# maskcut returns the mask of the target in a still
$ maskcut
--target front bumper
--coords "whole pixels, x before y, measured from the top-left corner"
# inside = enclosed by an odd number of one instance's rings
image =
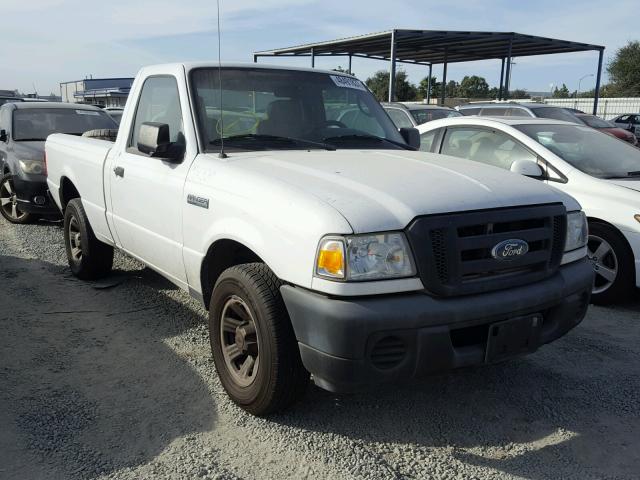
[[[421,293],[349,298],[332,298],[289,285],[280,288],[298,341],[303,364],[313,375],[317,385],[334,392],[356,391],[368,385],[405,378],[417,377],[461,367],[484,364],[489,326],[497,322],[534,313],[542,314],[543,322],[537,342],[531,350],[559,338],[581,322],[588,308],[594,276],[591,264],[585,259],[560,267],[552,277],[536,283],[510,289],[460,297],[438,298]]]
[[[24,180],[14,175],[13,180],[14,187],[18,198],[18,208],[24,212],[44,216],[60,216],[60,212],[55,204],[50,197],[46,181],[37,181]]]

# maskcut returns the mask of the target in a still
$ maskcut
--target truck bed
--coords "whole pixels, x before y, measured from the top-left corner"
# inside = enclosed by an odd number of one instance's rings
[[[53,134],[48,137],[45,146],[49,189],[54,201],[62,208],[61,186],[64,194],[64,187],[65,179],[69,179],[81,195],[82,202],[95,234],[101,240],[111,244],[113,240],[107,224],[103,183],[104,177],[105,160],[114,144],[112,141],[62,134]]]

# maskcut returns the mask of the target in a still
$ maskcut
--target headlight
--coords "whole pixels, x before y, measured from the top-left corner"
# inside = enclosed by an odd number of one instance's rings
[[[587,244],[588,236],[588,227],[586,217],[583,211],[572,212],[567,215],[567,229],[565,247],[565,252],[572,251],[583,247]]]
[[[415,263],[404,234],[400,232],[322,238],[319,246],[316,263],[316,276],[340,280],[354,281],[377,280],[410,277],[416,274]]]
[[[19,160],[20,167],[24,173],[41,175],[46,173],[44,162],[41,160]]]

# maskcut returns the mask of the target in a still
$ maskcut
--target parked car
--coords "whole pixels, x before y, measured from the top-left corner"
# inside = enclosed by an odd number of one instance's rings
[[[590,258],[596,273],[592,299],[598,303],[611,303],[628,299],[640,284],[640,150],[591,128],[554,120],[534,119],[464,117],[437,121],[419,127],[423,150],[472,160],[537,178],[573,196],[582,204],[589,221],[590,232],[588,246]]]
[[[80,135],[89,130],[98,129],[117,128],[115,122],[105,113],[94,107],[73,104],[40,102],[18,102],[4,104],[0,109],[0,212],[9,221],[15,223],[27,223],[38,218],[59,216],[59,211],[48,195],[46,181],[46,165],[44,159],[44,145],[48,135],[59,132]]]
[[[109,274],[115,247],[128,252],[200,300],[209,311],[209,331],[214,362],[222,384],[234,402],[256,415],[283,409],[303,393],[311,372],[316,385],[331,391],[353,391],[367,385],[510,358],[531,351],[564,335],[584,319],[591,292],[594,271],[586,258],[586,219],[576,200],[554,188],[489,167],[433,155],[433,162],[422,162],[423,153],[412,148],[419,139],[416,129],[398,130],[365,85],[356,78],[331,71],[237,64],[189,63],[144,67],[135,79],[115,143],[66,135],[50,135],[46,145],[51,195],[64,213],[65,246],[71,271],[80,279],[94,279]]]
[[[576,117],[586,125],[614,136],[635,146],[638,146],[638,140],[634,134],[624,129],[620,128],[614,123],[604,120],[594,115],[584,114],[576,114]]]
[[[525,103],[505,102],[503,103],[477,103],[462,105],[457,107],[458,111],[466,116],[472,115],[485,116],[527,117],[555,119],[582,124],[576,117],[575,114],[564,108],[538,103]]]
[[[425,104],[406,104],[398,102],[390,103],[386,102],[381,104],[394,123],[398,128],[413,127],[436,119],[461,116],[459,112],[452,108],[441,106]]]
[[[635,114],[627,114],[621,115],[617,117],[612,122],[621,128],[622,128],[634,134],[637,138],[640,137],[640,112]]]
[[[104,108],[105,113],[106,112],[113,118],[118,125],[119,125],[123,114],[124,108],[120,107],[108,107]]]

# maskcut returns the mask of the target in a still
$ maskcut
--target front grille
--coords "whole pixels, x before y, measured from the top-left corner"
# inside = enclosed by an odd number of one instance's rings
[[[543,279],[551,275],[559,266],[563,253],[566,230],[566,211],[562,204],[489,210],[423,217],[416,219],[408,228],[407,233],[417,258],[419,273],[427,290],[437,295],[448,296],[477,293],[507,288]],[[492,248],[504,240],[517,239],[527,242],[529,249],[526,254],[509,261],[499,260],[492,256]]]
[[[406,355],[407,350],[403,341],[399,338],[393,336],[389,336],[383,338],[376,342],[371,351],[371,361],[373,365],[380,369],[386,370],[394,367],[400,364]]]

